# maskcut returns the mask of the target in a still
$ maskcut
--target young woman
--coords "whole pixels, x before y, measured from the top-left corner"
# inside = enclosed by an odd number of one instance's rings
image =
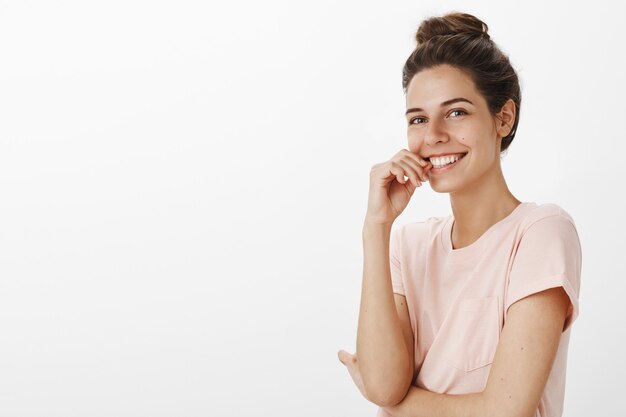
[[[557,417],[563,414],[567,353],[571,325],[577,317],[582,253],[574,219],[558,205],[519,201],[507,187],[499,158],[513,141],[519,119],[521,98],[518,78],[507,57],[489,37],[486,24],[474,16],[460,12],[423,20],[417,32],[417,46],[403,68],[403,85],[407,103],[408,150],[403,149],[386,162],[376,164],[371,168],[368,207],[363,229],[364,268],[357,338],[357,356],[339,350],[339,357],[365,398],[380,406],[378,416],[476,416],[487,417],[526,416]],[[433,217],[392,229],[392,224],[405,208],[416,190],[427,180],[434,191],[449,194],[452,215]]]

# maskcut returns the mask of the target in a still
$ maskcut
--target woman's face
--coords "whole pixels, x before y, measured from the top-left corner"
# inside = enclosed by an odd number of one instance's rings
[[[446,167],[429,171],[429,183],[436,192],[453,192],[477,185],[496,170],[500,170],[500,145],[502,136],[499,135],[493,118],[488,109],[485,99],[475,88],[472,80],[460,70],[448,65],[441,65],[420,72],[413,77],[407,89],[407,133],[409,150],[423,158],[428,158],[434,155],[462,155],[458,161]],[[458,102],[453,99],[463,99]]]

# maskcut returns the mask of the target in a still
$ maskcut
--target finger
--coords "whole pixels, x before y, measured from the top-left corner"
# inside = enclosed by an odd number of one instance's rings
[[[350,354],[350,353],[343,350],[341,350],[340,353],[342,361],[344,364],[348,365],[352,363],[356,363],[356,354]]]
[[[420,168],[418,171],[424,182],[428,180],[425,171],[429,170],[429,166],[432,167],[430,161],[424,159],[420,156],[410,151],[406,151],[405,154],[409,160],[416,162],[418,168]]]
[[[408,177],[413,185],[417,187],[419,182],[417,175],[403,160],[399,159],[392,162],[398,167],[399,174],[403,179],[405,184],[404,176]]]
[[[389,173],[389,176],[395,176],[397,181],[400,182],[401,180],[400,176],[400,172],[394,161],[390,161],[388,164],[387,168]]]
[[[409,165],[409,161],[402,159],[404,160],[397,160],[396,163],[401,166],[404,172],[404,174],[412,180],[412,182],[416,187],[421,186],[421,181],[419,177],[418,170],[417,172],[416,167]]]
[[[396,177],[397,181],[402,184],[406,183],[406,180],[404,178],[404,174],[405,172],[403,167],[399,164],[397,160],[391,160],[389,166],[389,172]]]
[[[421,167],[425,167],[428,163],[429,162],[421,157],[421,156],[406,149],[402,149],[404,150],[403,154],[408,156],[413,160],[417,162]]]
[[[411,155],[406,158],[402,160],[410,165],[418,174],[421,181],[426,182],[428,178],[425,172],[429,162],[420,159],[413,154],[409,154]],[[421,165],[422,161],[425,165],[423,166]]]
[[[413,168],[417,173],[421,181],[425,181],[427,179],[424,172],[425,168],[428,164],[428,162],[421,159],[415,155],[410,152],[407,157],[402,160]],[[422,166],[422,163],[426,165]]]
[[[408,177],[405,181],[405,185],[407,188],[408,192],[412,195],[416,188],[417,188],[421,186],[421,182],[412,177]]]
[[[338,353],[338,357],[339,359],[342,363],[343,364],[347,366],[350,360],[350,356],[346,351],[342,350],[341,349]]]
[[[425,182],[427,179],[426,173],[425,175],[424,170],[414,159],[408,158],[402,161],[404,162],[408,165],[416,172],[416,176],[417,176],[420,182]]]
[[[422,167],[421,166],[419,167],[420,171],[419,171],[422,176],[425,182],[429,180],[429,176],[428,173],[432,167],[432,163],[431,165],[430,161],[425,161],[425,163],[426,165]]]
[[[424,169],[424,174],[427,179],[428,181],[429,179],[430,171],[433,167],[432,163],[429,162],[431,161],[427,161],[427,165]]]
[[[416,161],[420,166],[424,167],[427,165],[428,161],[425,160],[416,154],[410,153],[410,154]]]

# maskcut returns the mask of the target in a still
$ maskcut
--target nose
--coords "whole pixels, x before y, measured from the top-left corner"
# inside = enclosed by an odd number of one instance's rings
[[[424,141],[428,146],[434,146],[438,142],[445,142],[449,141],[449,136],[443,127],[443,123],[436,120],[432,120],[428,122],[425,134]]]

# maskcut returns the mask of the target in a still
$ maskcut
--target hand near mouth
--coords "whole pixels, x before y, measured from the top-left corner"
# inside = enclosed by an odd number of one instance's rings
[[[388,161],[374,165],[370,172],[370,185],[366,222],[391,224],[401,214],[408,204],[416,188],[421,186],[423,181],[425,182],[429,180],[427,173],[432,169],[432,164],[406,149],[402,149]]]

